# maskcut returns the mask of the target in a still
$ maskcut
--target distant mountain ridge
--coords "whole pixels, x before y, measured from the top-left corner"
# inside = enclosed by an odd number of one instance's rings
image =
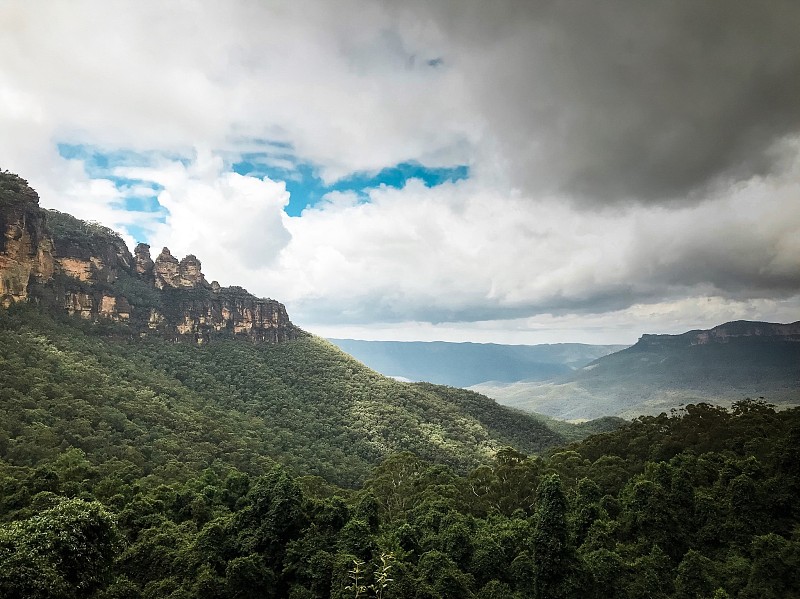
[[[786,324],[748,321],[734,321],[705,330],[695,330],[677,335],[643,335],[635,345],[598,359],[581,369],[545,383],[519,383],[511,385],[481,384],[470,388],[495,398],[502,403],[564,419],[580,419],[607,416],[635,417],[640,414],[654,414],[687,404],[701,401],[723,405],[749,397],[764,397],[771,402],[783,405],[800,405],[800,322]]]
[[[602,356],[627,347],[622,345],[590,345],[573,343],[529,345],[511,345],[476,343],[374,341],[345,339],[328,339],[334,344],[371,368],[388,376],[400,377],[412,381],[423,381],[458,387],[465,387],[488,381],[514,382],[523,380],[532,381],[546,380],[567,374]]]
[[[662,343],[700,345],[711,343],[725,343],[742,338],[759,338],[782,337],[790,341],[800,342],[800,321],[786,324],[739,320],[719,325],[708,330],[695,330],[676,335],[665,335],[643,334],[636,345],[658,345]]]

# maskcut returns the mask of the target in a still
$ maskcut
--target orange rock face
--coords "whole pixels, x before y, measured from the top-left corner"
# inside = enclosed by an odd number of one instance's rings
[[[54,270],[54,261],[52,255],[52,242],[46,237],[39,214],[38,203],[38,195],[26,185],[17,194],[9,193],[7,186],[0,184],[0,305],[6,307],[16,301],[25,301],[28,297],[28,287],[31,280],[46,281],[52,277]],[[19,201],[15,201],[14,195],[19,195]],[[16,185],[23,185],[16,181],[10,181]]]
[[[295,338],[299,332],[290,321],[284,306],[275,300],[257,298],[240,287],[223,288],[216,281],[209,285],[202,272],[200,259],[191,254],[179,261],[165,247],[154,262],[150,257],[149,246],[140,243],[132,256],[124,243],[114,232],[96,224],[83,222],[64,214],[39,209],[37,195],[21,178],[0,172],[0,305],[7,307],[12,303],[31,299],[83,319],[95,321],[108,320],[128,324],[133,334],[146,335],[157,334],[174,340],[204,343],[218,337],[244,337],[256,342],[279,342]]]

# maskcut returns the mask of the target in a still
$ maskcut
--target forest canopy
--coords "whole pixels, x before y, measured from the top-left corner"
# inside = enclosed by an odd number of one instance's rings
[[[114,326],[59,320],[24,305],[0,313],[0,596],[11,598],[232,598],[237,597],[534,598],[773,598],[800,596],[800,535],[797,499],[800,495],[800,409],[778,411],[762,400],[741,401],[726,409],[699,403],[669,414],[639,418],[619,428],[570,443],[535,419],[527,420],[477,394],[429,385],[408,385],[380,377],[314,337],[272,346],[233,341],[198,347],[151,339],[130,339]]]

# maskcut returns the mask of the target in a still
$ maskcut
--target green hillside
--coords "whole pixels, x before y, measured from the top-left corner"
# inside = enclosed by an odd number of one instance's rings
[[[212,412],[203,430],[192,429],[190,410],[180,408],[180,392],[161,381],[166,410],[145,401],[136,425],[153,450],[139,444],[131,427],[106,408],[99,426],[116,441],[91,433],[99,370],[69,363],[84,378],[72,380],[59,375],[69,393],[83,396],[86,404],[80,413],[70,401],[61,409],[47,401],[69,396],[42,371],[56,369],[69,350],[37,339],[43,352],[25,349],[22,361],[38,390],[21,401],[27,426],[39,435],[23,445],[13,436],[3,440],[7,455],[0,463],[0,595],[5,599],[235,599],[245,597],[279,599],[479,599],[784,598],[800,596],[800,470],[800,410],[777,411],[760,402],[739,402],[730,410],[699,404],[673,416],[643,417],[616,430],[535,457],[504,448],[490,462],[462,475],[406,452],[389,456],[372,469],[358,490],[344,490],[314,477],[298,477],[241,449],[249,473],[217,459],[200,468],[225,426],[223,411]],[[242,428],[225,447],[246,445],[251,432]],[[148,379],[129,371],[125,376],[138,384]],[[32,434],[18,421],[12,433]],[[65,438],[58,450],[52,447],[58,434]],[[196,461],[182,470],[182,460]]]
[[[81,449],[95,465],[111,459],[128,463],[154,476],[187,476],[217,461],[251,472],[260,471],[273,460],[290,467],[293,473],[313,475],[344,485],[358,484],[375,464],[394,452],[411,451],[425,459],[465,471],[491,459],[499,448],[510,444],[526,452],[539,452],[565,440],[531,416],[511,410],[475,393],[427,385],[404,384],[377,374],[323,340],[309,335],[282,344],[255,344],[238,340],[218,341],[202,346],[172,343],[158,338],[130,339],[125,325],[82,322],[64,317],[57,321],[29,306],[17,306],[0,314],[0,455],[12,465],[29,465],[36,460],[53,458],[69,447]]]

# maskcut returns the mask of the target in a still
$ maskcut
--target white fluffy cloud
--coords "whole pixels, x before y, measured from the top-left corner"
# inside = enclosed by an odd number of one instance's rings
[[[502,195],[472,179],[427,189],[417,181],[400,190],[388,188],[373,191],[369,203],[330,202],[289,221],[292,239],[280,259],[278,268],[265,274],[262,280],[281,290],[299,316],[323,324],[328,320],[353,323],[390,322],[471,322],[508,320],[536,331],[535,322],[603,322],[610,328],[604,313],[631,325],[624,335],[631,336],[648,313],[662,326],[677,313],[685,322],[707,326],[725,317],[770,319],[770,307],[784,319],[798,310],[800,215],[799,159],[793,168],[773,177],[756,177],[732,191],[677,210],[643,205],[601,212],[578,212],[556,198],[533,202],[527,198]]]
[[[290,199],[284,183],[240,175],[226,170],[222,159],[205,151],[199,151],[194,160],[187,165],[180,161],[165,162],[156,167],[136,168],[116,168],[115,173],[123,177],[157,183],[162,189],[158,195],[159,204],[169,212],[164,223],[151,222],[149,240],[154,256],[164,247],[168,247],[174,255],[181,257],[190,253],[196,254],[204,265],[204,272],[228,285],[251,281],[272,265],[278,255],[290,240],[290,234],[283,222],[289,217],[282,211]]]
[[[240,138],[265,138],[289,141],[303,158],[318,164],[328,179],[357,170],[372,170],[420,156],[429,162],[468,158],[459,145],[473,133],[472,115],[462,102],[445,101],[460,96],[464,74],[430,67],[414,48],[406,48],[401,35],[379,3],[349,0],[333,3],[306,0],[272,3],[210,1],[169,6],[149,2],[77,0],[69,3],[9,2],[0,6],[0,52],[5,62],[0,82],[17,113],[23,105],[25,115],[8,114],[9,121],[36,118],[54,141],[77,140],[115,148],[186,150],[200,143],[219,149],[234,146]],[[19,161],[10,150],[3,160]],[[3,149],[12,150],[12,142],[6,139]]]

